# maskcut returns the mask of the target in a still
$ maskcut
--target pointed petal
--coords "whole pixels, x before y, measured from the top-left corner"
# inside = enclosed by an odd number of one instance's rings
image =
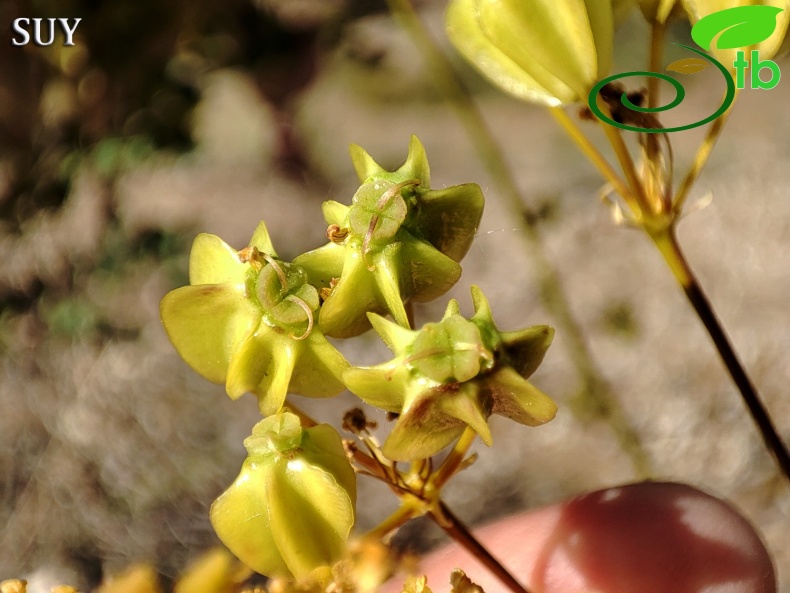
[[[244,284],[247,273],[250,269],[250,265],[240,261],[237,251],[228,245],[216,235],[201,233],[194,240],[190,254],[189,265],[189,276],[191,285],[213,284],[230,284],[237,285]]]
[[[401,261],[401,243],[394,243],[389,245],[373,258],[374,264],[373,274],[376,283],[377,291],[383,301],[379,303],[385,306],[397,323],[406,328],[410,327],[400,290],[399,267]]]
[[[522,424],[530,426],[537,426],[553,419],[557,411],[557,406],[552,399],[520,376],[516,371],[509,367],[504,367],[500,371],[488,376],[485,383],[490,392],[494,402],[492,413],[504,416]]]
[[[476,322],[491,326],[495,326],[493,318],[493,314],[488,300],[478,286],[472,284],[471,289],[473,304],[475,313],[471,319]]]
[[[233,356],[228,372],[226,390],[231,398],[235,399],[248,392],[254,393],[258,398],[260,413],[265,416],[275,414],[281,408],[286,396],[297,357],[304,344],[276,332],[265,325],[261,325],[257,332],[246,340]]]
[[[343,371],[348,367],[348,363],[340,352],[327,340],[316,326],[307,340],[306,348],[302,349],[297,361],[291,381],[289,391],[296,394],[311,397],[331,397],[337,395],[346,388],[342,380]]]
[[[354,250],[345,250],[345,258],[342,276],[326,300],[321,307],[319,317],[319,325],[324,334],[331,337],[344,338],[356,336],[370,328],[370,324],[366,316],[366,312],[383,310],[379,304],[373,274],[367,270],[360,253]]]
[[[447,306],[443,316],[442,321],[454,315],[460,315],[460,307],[458,301],[455,299],[450,299]]]
[[[432,456],[448,446],[464,432],[464,423],[446,414],[437,412],[429,398],[423,397],[415,400],[412,406],[401,415],[392,431],[383,444],[382,453],[389,459],[395,461],[412,461],[420,459],[425,459]]]
[[[408,346],[412,344],[417,333],[402,326],[392,322],[377,314],[368,312],[367,316],[373,327],[385,343],[390,350],[399,355],[404,353]]]
[[[249,245],[255,247],[260,251],[274,257],[278,257],[274,249],[267,229],[263,221],[260,221],[254,232],[250,241]]]
[[[202,285],[181,287],[167,294],[160,303],[160,315],[167,334],[181,357],[195,370],[210,381],[221,384],[225,381],[231,357],[244,338],[251,334],[260,322],[260,311],[245,297],[243,292],[230,285]]]
[[[478,387],[472,384],[466,383],[457,392],[439,398],[438,405],[442,411],[466,424],[476,432],[487,446],[492,446],[492,436],[486,419],[490,414],[490,410],[484,410],[478,394]]]
[[[342,246],[329,242],[329,243],[316,249],[300,255],[292,261],[293,265],[299,266],[307,273],[310,283],[319,288],[329,287],[331,280],[341,276],[343,269],[346,250]]]
[[[427,242],[415,239],[406,233],[408,231],[402,231],[407,238],[403,241],[401,256],[403,262],[408,262],[408,266],[404,273],[403,283],[406,296],[420,302],[428,302],[446,293],[458,280],[461,274],[461,266],[457,263],[437,250]]]
[[[372,367],[353,367],[346,370],[343,374],[343,379],[348,389],[362,400],[371,405],[389,412],[400,413],[404,404],[408,378],[408,371],[400,360],[396,359],[390,362]]]
[[[525,379],[532,375],[542,362],[554,336],[554,329],[546,325],[539,325],[530,327],[519,331],[507,332],[502,332],[503,347],[507,357],[507,362]]]
[[[441,252],[457,262],[461,261],[468,251],[477,232],[483,213],[485,200],[481,188],[475,184],[464,184],[443,189],[424,192],[417,191],[419,215],[416,219],[417,230],[421,236]]]
[[[361,183],[365,183],[374,177],[379,176],[386,171],[378,165],[368,153],[360,146],[353,144],[349,148],[349,150],[354,168]]]
[[[425,150],[423,145],[416,135],[411,135],[407,160],[396,172],[404,177],[404,179],[419,179],[423,188],[430,188],[430,170]]]
[[[350,208],[348,206],[333,200],[329,200],[322,203],[322,213],[327,224],[336,224],[342,227],[346,224],[346,220]]]

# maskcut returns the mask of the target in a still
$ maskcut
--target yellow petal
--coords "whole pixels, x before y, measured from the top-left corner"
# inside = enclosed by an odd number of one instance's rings
[[[260,251],[273,257],[277,256],[272,244],[268,231],[263,221],[260,221],[254,232],[248,245],[256,247]]]
[[[269,515],[264,490],[267,480],[266,476],[273,471],[274,467],[254,462],[248,459],[244,463],[240,474],[234,482],[212,505],[210,511],[210,521],[219,538],[235,556],[255,571],[270,577],[279,576],[290,577],[290,572],[277,548],[271,531]]]
[[[298,457],[287,464],[287,469],[279,476],[271,475],[266,488],[266,497],[272,530],[277,547],[287,566],[297,579],[305,577],[317,567],[331,564],[342,556],[344,545],[354,521],[353,504],[348,494],[329,472],[315,466],[305,467],[306,461]]]
[[[306,347],[302,349],[297,361],[288,391],[296,394],[311,397],[332,397],[343,391],[346,387],[342,381],[343,371],[348,367],[348,363],[343,356],[324,336],[318,328],[314,327],[306,342]]]
[[[322,213],[327,224],[336,224],[342,227],[346,224],[346,219],[348,215],[349,206],[343,204],[333,200],[328,200],[322,203]]]
[[[208,380],[217,383],[225,382],[231,357],[243,340],[252,333],[260,322],[260,311],[233,285],[200,285],[182,287],[167,294],[160,303],[160,315],[167,334],[181,357],[194,369]]]
[[[240,261],[237,251],[228,245],[216,235],[201,233],[194,240],[190,254],[189,265],[189,272],[190,284],[194,285],[211,284],[223,284],[244,285],[246,274],[250,269],[250,265]]]
[[[295,341],[288,336],[279,333],[265,325],[261,325],[257,332],[246,339],[233,356],[228,371],[226,390],[231,398],[235,399],[248,392],[254,393],[258,397],[259,407],[262,415],[269,416],[279,411],[285,399],[297,357],[305,346],[303,342]]]
[[[504,416],[522,424],[530,426],[537,426],[553,419],[557,411],[557,406],[552,399],[519,375],[516,371],[509,367],[504,367],[487,378],[486,385],[490,389],[494,402],[492,413]]]

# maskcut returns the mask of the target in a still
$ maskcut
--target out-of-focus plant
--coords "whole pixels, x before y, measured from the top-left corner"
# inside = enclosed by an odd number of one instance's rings
[[[785,0],[766,0],[761,2],[702,0],[639,0],[638,5],[651,27],[649,72],[626,73],[609,79],[648,74],[648,88],[628,91],[617,81],[593,86],[592,81],[603,77],[612,51],[611,25],[613,13],[612,0],[570,0],[558,3],[560,10],[554,15],[542,11],[542,3],[505,0],[450,0],[446,15],[448,35],[462,55],[501,89],[519,98],[547,106],[556,119],[603,176],[608,185],[603,197],[611,205],[616,222],[643,230],[658,249],[707,330],[762,435],[786,477],[790,478],[790,453],[774,427],[773,422],[684,255],[676,235],[677,224],[683,214],[687,196],[723,128],[732,105],[714,120],[687,174],[676,188],[674,181],[674,162],[670,135],[664,132],[658,115],[668,107],[659,107],[658,71],[661,67],[666,22],[672,16],[686,14],[694,26],[693,38],[730,65],[735,46],[756,50],[762,61],[776,54],[787,32],[790,4]],[[602,113],[613,125],[595,117],[585,106],[580,113],[599,122],[618,160],[619,172],[604,157],[568,113],[558,105],[588,100],[595,113]],[[619,127],[637,131],[638,161],[634,159]],[[733,101],[737,92],[730,76],[725,103]],[[544,77],[545,70],[556,74],[554,78]],[[558,77],[566,87],[555,84]]]

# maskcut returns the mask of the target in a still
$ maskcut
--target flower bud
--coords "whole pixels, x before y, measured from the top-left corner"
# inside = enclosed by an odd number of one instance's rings
[[[290,413],[281,413],[260,421],[244,443],[249,453],[236,480],[211,506],[210,520],[221,541],[247,566],[266,576],[303,579],[316,569],[332,564],[343,555],[347,538],[354,521],[354,510],[356,498],[356,480],[354,472],[345,455],[340,437],[332,427],[324,424],[306,430],[301,427],[298,417]]]
[[[488,79],[503,90],[521,99],[553,106],[585,99],[597,80],[606,75],[610,67],[613,41],[613,17],[611,0],[558,0],[551,2],[529,2],[522,0],[450,0],[446,17],[448,35],[459,51]]]

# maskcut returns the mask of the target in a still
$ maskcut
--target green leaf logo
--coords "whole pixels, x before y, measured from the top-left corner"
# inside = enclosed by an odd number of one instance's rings
[[[772,35],[777,26],[776,17],[783,9],[771,6],[757,5],[753,6],[739,6],[715,12],[700,19],[694,26],[691,32],[693,40],[700,46],[708,50],[715,49],[733,49],[755,45],[765,40]],[[717,46],[711,47],[715,38]]]
[[[696,73],[708,67],[709,63],[700,58],[685,58],[673,62],[667,66],[666,70],[686,74],[691,74]]]

